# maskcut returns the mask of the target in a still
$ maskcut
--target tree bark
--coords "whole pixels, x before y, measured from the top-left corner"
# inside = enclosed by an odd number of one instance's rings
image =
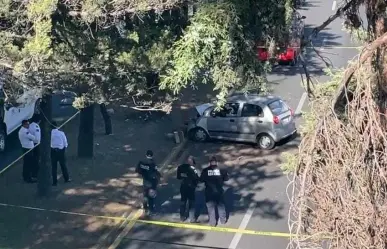
[[[111,118],[107,110],[106,104],[102,103],[101,105],[100,103],[100,111],[102,116],[104,120],[105,128],[105,134],[108,135],[112,134],[112,123]]]
[[[51,122],[52,112],[52,94],[45,94],[42,99],[40,106],[41,110],[40,125],[41,132],[40,155],[40,165],[38,175],[37,189],[37,193],[39,197],[46,197],[50,195],[51,189],[51,176],[50,171],[51,173],[50,156],[50,126],[49,122]]]
[[[92,105],[86,107],[81,110],[80,115],[79,133],[78,136],[78,157],[88,158],[92,158],[93,157],[94,141],[94,104],[90,104]]]

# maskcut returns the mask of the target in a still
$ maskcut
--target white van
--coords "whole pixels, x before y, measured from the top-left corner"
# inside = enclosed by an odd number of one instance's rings
[[[0,82],[0,152],[4,152],[6,148],[6,139],[9,135],[20,127],[22,121],[30,119],[35,113],[39,113],[39,106],[42,93],[40,89],[34,89],[26,91],[22,94],[12,101],[8,101],[6,94]],[[77,110],[71,106],[76,96],[75,93],[67,91],[55,91],[53,97],[53,104],[52,111],[53,109],[52,117],[54,121],[60,122],[72,116]]]
[[[37,112],[41,95],[41,89],[34,89],[26,91],[21,95],[12,101],[8,101],[7,96],[0,82],[0,152],[4,151],[6,147],[6,137],[21,126],[22,120],[30,119]]]

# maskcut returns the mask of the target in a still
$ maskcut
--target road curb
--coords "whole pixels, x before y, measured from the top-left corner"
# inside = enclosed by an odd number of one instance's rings
[[[131,230],[135,224],[136,220],[140,218],[139,210],[142,215],[142,209],[137,210],[133,210],[130,214],[125,217],[125,221],[121,222],[118,226],[116,226],[106,235],[100,236],[103,237],[97,245],[98,248],[102,248],[115,249],[120,245],[125,237]],[[184,139],[181,143],[173,148],[169,154],[163,161],[161,164],[160,170],[166,171],[167,172],[171,169],[171,165],[172,161],[176,159],[179,154],[188,143],[188,139]],[[112,243],[108,246],[103,246],[105,245],[101,245],[108,240],[110,235],[114,232],[114,233],[120,231],[118,235],[112,235],[115,237]],[[133,205],[136,206],[137,202]],[[133,218],[130,218],[132,215],[133,214]],[[137,212],[134,215],[133,212]]]
[[[109,249],[115,249],[120,245],[122,241],[129,232],[133,227],[135,224],[137,219],[138,219],[142,216],[143,212],[143,210],[139,209],[141,210],[137,210],[132,216],[131,214],[127,217],[126,221],[127,223],[124,228],[117,236],[113,242],[108,248]]]

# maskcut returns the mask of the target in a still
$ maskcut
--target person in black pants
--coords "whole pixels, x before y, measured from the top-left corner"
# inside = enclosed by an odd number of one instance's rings
[[[35,136],[32,135],[29,130],[29,124],[28,120],[23,120],[22,122],[22,126],[19,131],[18,133],[19,141],[20,141],[23,152],[23,169],[22,176],[24,181],[28,183],[31,183],[36,182],[36,179],[32,177],[35,163],[34,162],[34,158],[32,150],[33,150],[34,146]]]
[[[205,194],[206,204],[208,212],[209,218],[209,223],[212,227],[217,225],[216,212],[216,208],[218,211],[220,223],[225,224],[227,221],[226,212],[224,198],[224,191],[223,186],[225,181],[229,179],[228,173],[224,170],[219,169],[216,158],[212,157],[210,160],[209,166],[205,168],[202,172],[200,177],[200,181],[205,183]]]
[[[51,132],[51,154],[52,174],[53,186],[57,186],[57,166],[58,162],[59,162],[63,176],[65,182],[71,182],[68,171],[66,163],[66,157],[65,152],[68,145],[67,139],[65,133],[61,131],[56,128],[57,124],[54,122],[52,123],[53,127],[53,128]]]
[[[142,176],[143,182],[143,207],[145,211],[147,216],[153,215],[155,211],[155,200],[157,193],[157,187],[160,181],[161,175],[153,159],[153,153],[150,149],[146,153],[146,159],[139,162],[136,168],[136,173]]]
[[[31,169],[32,178],[37,180],[39,168],[40,162],[40,148],[41,136],[41,132],[39,124],[38,124],[40,120],[39,115],[36,114],[31,118],[31,122],[29,126],[29,132],[35,137],[34,144],[34,148],[32,152],[32,154],[34,158],[34,166],[32,170]]]
[[[188,202],[188,207],[190,222],[192,223],[196,222],[195,213],[195,191],[199,181],[199,176],[197,171],[195,167],[195,161],[193,157],[189,156],[186,163],[179,166],[177,170],[177,179],[181,180],[180,192],[181,196],[180,215],[180,219],[184,222],[187,218],[187,204]]]

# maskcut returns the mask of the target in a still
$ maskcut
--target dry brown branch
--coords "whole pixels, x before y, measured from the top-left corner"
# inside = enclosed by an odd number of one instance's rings
[[[318,33],[324,29],[331,23],[335,20],[340,17],[353,6],[357,4],[358,4],[359,0],[352,0],[348,2],[343,6],[339,8],[338,8],[334,15],[329,16],[326,21],[325,21],[319,26],[313,29],[312,31],[306,39],[304,38],[301,43],[301,49],[302,51],[304,47],[311,46],[313,45],[312,40],[313,38],[317,37]],[[313,85],[313,82],[310,76],[309,72],[307,68],[307,64],[305,58],[304,58],[301,53],[300,58],[300,60],[303,68],[306,80],[304,83],[307,92],[309,97],[313,96],[312,90],[311,89],[311,85]],[[323,59],[324,63],[327,65],[326,61]],[[319,55],[315,49],[314,51]]]
[[[313,37],[317,37],[318,33],[323,30],[330,24],[335,20],[340,17],[354,5],[358,4],[359,2],[359,0],[352,0],[348,2],[343,6],[337,9],[337,11],[332,15],[328,17],[326,21],[325,21],[320,25],[312,30],[311,34],[308,37],[308,38],[303,41],[303,47],[309,46],[312,42]]]
[[[337,249],[361,249],[365,248],[380,249],[386,248],[387,238],[387,201],[386,197],[387,187],[387,160],[386,113],[387,99],[381,96],[382,89],[379,82],[385,82],[375,70],[374,66],[370,59],[378,48],[384,51],[387,38],[387,33],[365,47],[359,58],[358,63],[348,68],[335,95],[328,97],[315,98],[311,104],[312,111],[318,119],[316,126],[305,135],[299,147],[298,174],[294,174],[292,181],[290,218],[289,225],[292,236],[289,248],[306,249],[328,248]],[[379,63],[385,67],[387,60],[385,53],[380,53]],[[305,235],[314,237],[307,239]]]
[[[375,40],[367,46],[364,48],[363,52],[360,56],[359,61],[359,63],[350,67],[345,71],[345,75],[335,96],[333,100],[332,107],[333,111],[335,109],[337,104],[340,99],[342,99],[345,93],[345,89],[346,89],[351,79],[357,68],[358,68],[370,58],[376,50],[376,49],[381,47],[383,45],[387,44],[387,33],[385,33],[385,34]]]

